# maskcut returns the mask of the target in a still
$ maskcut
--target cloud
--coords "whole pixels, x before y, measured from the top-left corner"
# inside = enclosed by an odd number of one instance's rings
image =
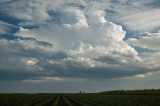
[[[140,1],[134,1],[131,3],[127,0],[120,1],[104,0],[99,1],[91,0],[92,1],[84,0],[58,0],[60,1],[52,0],[46,0],[45,2],[42,0],[26,0],[14,1],[2,1],[0,12],[4,13],[12,19],[14,16],[14,21],[19,20],[21,21],[12,22],[5,20],[0,21],[0,27],[2,31],[0,30],[3,35],[0,40],[0,76],[0,80],[16,80],[28,83],[42,83],[52,81],[63,81],[68,78],[89,80],[94,79],[94,80],[103,79],[107,80],[112,79],[116,79],[128,77],[133,77],[140,78],[151,76],[147,73],[151,73],[159,70],[159,52],[157,52],[159,43],[159,33],[147,33],[143,35],[139,35],[138,39],[134,38],[130,38],[126,39],[126,32],[122,25],[126,25],[132,30],[144,31],[144,30],[151,30],[159,27],[158,15],[159,11],[157,8],[151,9],[146,8],[145,5],[152,2],[152,0]],[[152,54],[147,52],[143,54],[138,52],[134,47],[146,48],[154,51]],[[108,10],[110,9],[114,11],[111,12],[118,14],[112,17],[117,20],[119,25],[110,21]],[[11,39],[5,37],[8,33],[15,39]],[[16,28],[17,29],[13,32],[9,30]],[[137,11],[141,6],[140,10],[146,10],[144,11]],[[143,17],[143,16],[147,16],[143,19],[139,19]],[[148,22],[148,26],[143,24]],[[118,15],[120,19],[117,19]],[[152,10],[154,10],[152,15]]]
[[[69,23],[63,24],[65,27],[71,28],[75,28],[88,27],[88,22],[87,24],[86,18],[83,13],[83,12],[78,9],[72,9],[74,8],[65,10],[65,14],[66,12],[73,13],[71,14],[76,16],[72,16],[76,18],[75,19],[77,22],[73,24],[67,24]],[[71,17],[70,15],[68,19],[71,20],[72,15]]]
[[[138,74],[134,76],[137,78],[144,78],[153,74],[150,72],[149,72],[145,74]]]
[[[23,5],[29,5],[28,8],[34,6],[36,14],[32,14],[32,11],[29,11],[27,8],[21,9],[26,15],[20,14],[15,11],[13,12],[16,17],[24,20],[34,22],[42,25],[37,28],[30,29],[24,28],[20,26],[19,31],[14,35],[18,38],[10,41],[8,40],[2,39],[1,42],[3,45],[1,47],[3,51],[1,54],[2,57],[5,53],[9,53],[8,60],[9,60],[15,56],[14,61],[17,61],[18,64],[23,63],[23,66],[26,70],[36,72],[41,72],[40,76],[44,74],[44,76],[73,77],[82,77],[87,78],[87,76],[92,78],[97,77],[101,77],[102,74],[107,73],[103,76],[107,78],[111,78],[115,76],[110,76],[111,71],[104,71],[110,69],[114,65],[121,67],[121,63],[127,64],[141,60],[140,59],[137,52],[129,45],[122,40],[125,38],[125,31],[123,31],[122,26],[110,22],[105,19],[105,14],[104,10],[98,10],[94,12],[90,10],[86,12],[90,14],[86,15],[85,10],[79,9],[79,7],[68,7],[64,6],[60,3],[56,10],[55,8],[46,8],[47,3],[42,4],[46,6],[39,4],[41,1],[25,3],[27,2],[22,1]],[[54,16],[52,12],[56,13],[60,13],[59,18],[61,23],[53,24],[47,23],[47,19],[51,21]],[[47,42],[53,46],[49,46],[45,45],[41,41]],[[103,72],[98,75],[100,76],[96,76],[99,71],[94,70],[94,68]],[[47,15],[37,13],[42,10]],[[18,1],[14,3],[10,3],[9,5],[17,5]],[[18,65],[14,70],[19,70],[21,69]],[[28,40],[26,39],[19,39],[20,38],[33,38]],[[38,19],[40,20],[35,20],[36,17],[42,17]],[[97,9],[97,7],[91,7],[91,9]],[[13,61],[8,62],[7,60],[8,64],[12,64]],[[5,70],[12,70],[5,67]],[[116,78],[117,77],[123,76],[117,74]],[[50,14],[49,14],[48,10],[52,10]],[[71,22],[70,18],[75,19]],[[22,57],[18,59],[18,55]],[[112,59],[106,58],[107,56]],[[119,73],[123,74],[123,71]],[[59,10],[60,7],[64,7],[62,8]],[[57,5],[56,3],[52,5]],[[103,57],[106,59],[101,58]],[[20,25],[24,24],[19,24]]]
[[[160,61],[159,62],[160,57],[159,59],[160,54],[159,50],[158,52],[144,53],[142,56],[143,59],[144,57],[143,61],[143,65],[144,65],[149,68],[151,69],[155,69],[155,68],[159,69],[160,67],[159,63]]]
[[[0,68],[2,70],[7,70],[5,74],[5,79],[9,78],[6,75],[9,74],[14,71],[18,74],[24,74],[24,76],[26,71],[29,75],[26,79],[26,80],[28,80],[33,77],[40,77],[44,76],[49,77],[65,77],[90,78],[111,78],[120,77],[132,74],[134,74],[135,73],[125,72],[121,65],[122,62],[125,62],[126,66],[126,70],[128,66],[126,65],[131,63],[129,62],[134,62],[138,60],[139,58],[137,53],[135,50],[122,40],[120,41],[114,38],[110,38],[110,36],[108,37],[111,39],[105,40],[101,40],[105,42],[101,44],[94,44],[93,42],[90,44],[86,44],[82,42],[81,42],[77,44],[71,49],[56,49],[56,47],[50,45],[46,45],[44,42],[32,39],[22,39],[18,38],[14,40],[10,40],[2,39],[0,41],[1,45],[0,47],[3,52],[0,53],[1,62],[2,66]],[[110,60],[106,58],[106,60],[102,60],[102,56],[108,56],[115,59],[111,60]],[[111,67],[116,66],[117,64],[117,68],[111,70]],[[117,73],[116,76],[112,76],[113,72]],[[106,41],[107,41],[108,46],[104,46]],[[120,69],[122,70],[118,72],[113,70],[118,70]],[[120,58],[124,60],[119,61]],[[123,48],[120,46],[124,46]],[[24,72],[22,71],[20,70],[24,70]],[[7,57],[7,59],[4,58]],[[98,58],[100,59],[95,59]],[[109,64],[112,63],[114,64]]]
[[[139,78],[137,79],[145,78],[151,76],[153,76],[156,72],[155,73],[149,72],[142,74],[138,74],[133,76],[120,78],[121,79],[133,79],[131,80],[136,79]]]
[[[141,34],[141,37],[140,35],[138,39],[134,38],[132,38],[128,39],[128,42],[133,45],[139,47],[148,49],[153,50],[158,50],[159,52],[160,48],[159,46],[160,42],[159,43],[160,39],[160,33],[159,32],[157,33],[151,33],[147,32],[143,34]]]
[[[131,0],[123,0],[119,1],[117,0],[113,0],[111,3],[111,5],[109,7],[105,8],[107,16],[105,16],[111,20],[116,23],[120,23],[121,25],[125,26],[126,29],[134,33],[137,32],[146,32],[150,31],[153,32],[157,31],[160,27],[160,23],[158,19],[159,17],[159,4],[158,0],[147,0],[143,1]]]
[[[160,15],[159,16],[160,12],[160,9],[154,8],[156,9],[152,8],[154,9],[149,9],[136,12],[128,13],[127,16],[122,16],[122,18],[120,20],[124,22],[124,25],[128,27],[130,29],[136,31],[154,31],[160,28],[160,23],[159,19]]]
[[[87,21],[86,23],[85,17],[91,17],[94,15],[99,15],[99,18],[93,17],[96,19],[89,19],[88,22],[91,21],[90,23],[96,22],[97,19],[102,21],[101,22],[101,23],[105,22],[104,16],[117,23],[120,23],[128,28],[133,31],[152,31],[159,28],[159,9],[156,5],[158,4],[156,0],[137,1],[129,0],[116,1],[108,0],[95,1],[93,0],[89,1],[85,0],[79,0],[75,1],[71,0],[66,0],[68,1],[62,0],[57,1],[53,0],[46,0],[45,2],[42,0],[34,0],[36,1],[31,0],[25,1],[26,0],[17,1],[13,2],[12,0],[10,1],[2,1],[2,8],[1,10],[6,13],[6,12],[10,15],[22,20],[34,23],[35,24],[44,24],[49,21],[49,22],[53,22],[56,23],[60,21],[60,22],[71,21],[76,21],[78,22],[74,24],[78,27],[83,26],[88,26]],[[70,27],[73,25],[70,23],[63,23],[66,27]],[[74,15],[78,17],[76,18],[71,18],[75,16]],[[113,14],[109,12],[111,12],[111,11],[115,13]],[[111,14],[112,17],[110,17],[110,14]],[[62,15],[63,19],[61,17]],[[12,11],[9,10],[11,9]]]
[[[0,57],[1,62],[0,60],[1,67],[0,65],[1,74],[4,77],[1,79],[6,79],[10,80],[10,77],[7,77],[11,75],[12,77],[11,78],[12,80],[17,79],[16,75],[22,74],[23,75],[19,78],[21,79],[22,78],[23,80],[23,77],[26,78],[25,75],[30,78],[31,77],[40,75],[41,77],[40,73],[36,73],[35,71],[42,71],[43,69],[42,67],[38,65],[39,60],[40,62],[40,57],[45,58],[43,57],[47,55],[46,54],[51,56],[50,51],[51,47],[49,47],[45,45],[41,42],[39,42],[35,40],[32,39],[28,40],[17,39],[13,40],[0,39],[0,50],[1,48]],[[15,75],[16,76],[12,76],[13,73],[13,75]]]
[[[160,36],[159,32],[155,33],[151,33],[148,32],[144,33],[139,36],[137,37],[139,38],[130,38],[126,41],[133,46],[138,47],[142,49],[139,53],[139,54],[141,58],[142,59],[140,64],[142,64],[140,65],[150,69],[159,69],[160,67],[159,63],[160,61],[159,62],[160,57],[159,59],[160,53],[160,49],[158,45],[159,45]],[[146,49],[145,53],[144,51],[143,53],[143,49]]]
[[[6,2],[4,1],[1,6],[3,7],[2,11],[6,12],[10,15],[22,20],[31,22],[39,24],[42,24],[46,22],[47,21],[51,20],[52,18],[49,13],[49,11],[53,10],[53,11],[57,9],[64,9],[66,6],[67,3],[67,7],[69,5],[75,4],[76,5],[83,5],[81,6],[85,5],[85,2],[82,0],[72,1],[74,0],[67,0],[69,1],[61,0],[57,1],[53,0],[48,0],[44,2],[43,0],[26,0],[28,1],[23,0],[19,1],[15,1],[15,2],[11,0],[11,1]],[[12,9],[12,11],[9,10]]]
[[[50,81],[62,81],[64,79],[57,77],[41,77],[37,79],[34,79],[30,80],[32,79],[28,80],[23,80],[23,82],[28,83],[40,83]]]
[[[14,25],[10,24],[0,20],[0,34],[2,35],[3,34],[12,33],[18,31],[18,27]]]

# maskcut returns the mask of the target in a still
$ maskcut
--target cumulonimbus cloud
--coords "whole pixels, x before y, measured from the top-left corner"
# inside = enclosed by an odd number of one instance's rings
[[[0,10],[1,11],[9,16],[12,16],[16,22],[8,21],[3,19],[0,26],[5,31],[1,31],[0,34],[4,36],[13,28],[19,28],[19,30],[16,29],[15,32],[11,32],[10,35],[13,38],[5,37],[1,37],[0,42],[0,62],[1,64],[0,69],[2,74],[7,77],[2,79],[9,79],[8,75],[11,71],[14,76],[16,72],[24,76],[27,75],[27,77],[19,78],[21,80],[34,81],[30,79],[39,77],[43,79],[52,77],[55,78],[61,77],[88,78],[101,78],[108,79],[132,76],[139,74],[144,74],[150,72],[152,68],[155,72],[159,67],[148,61],[148,59],[146,55],[141,56],[137,50],[132,46],[139,45],[143,48],[144,44],[151,48],[157,48],[155,42],[148,44],[147,45],[146,38],[137,39],[133,38],[133,39],[124,40],[126,35],[126,31],[124,31],[122,26],[109,21],[109,19],[106,19],[106,10],[105,6],[108,8],[108,5],[102,5],[104,4],[97,1],[90,1],[80,0],[76,1],[70,0],[66,1],[62,0],[58,1],[50,0],[42,1],[26,0],[11,2],[13,1],[7,1],[8,3],[3,2],[4,4]],[[135,39],[134,45],[127,42],[129,41],[133,41]],[[148,40],[156,40],[153,36]],[[98,3],[97,6],[90,5]],[[146,67],[149,63],[151,67]],[[111,3],[108,1],[102,1],[104,2]],[[6,27],[2,27],[3,24]],[[12,9],[7,9],[10,7]]]

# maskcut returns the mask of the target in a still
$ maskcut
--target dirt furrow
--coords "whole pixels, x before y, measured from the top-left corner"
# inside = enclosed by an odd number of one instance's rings
[[[82,99],[74,97],[70,97],[71,99],[75,101],[80,103],[81,105],[79,106],[105,106],[102,104],[98,104],[92,101]]]
[[[56,100],[57,97],[54,97],[54,98],[47,102],[42,105],[43,106],[49,106],[53,105]]]
[[[81,101],[78,101],[70,97],[65,97],[75,106],[89,106],[85,104],[80,102]]]
[[[46,100],[47,99],[43,100],[40,100],[35,102],[30,105],[30,106],[34,106]]]
[[[68,106],[68,105],[65,100],[63,96],[60,96],[58,103],[58,105],[56,106]]]

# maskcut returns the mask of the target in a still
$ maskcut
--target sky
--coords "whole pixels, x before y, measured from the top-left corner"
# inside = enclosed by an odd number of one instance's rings
[[[55,93],[59,92],[63,93],[68,92],[77,92],[81,91],[86,92],[97,92],[109,90],[128,89],[139,89],[160,88],[160,44],[160,4],[159,0],[0,0],[0,93],[19,93],[23,92],[30,93],[35,93],[42,92],[47,93],[51,92]]]

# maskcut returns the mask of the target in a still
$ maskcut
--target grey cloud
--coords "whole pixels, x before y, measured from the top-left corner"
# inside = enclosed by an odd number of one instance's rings
[[[54,70],[56,71],[52,74],[59,77],[65,77],[76,78],[93,79],[114,79],[121,78],[125,77],[132,76],[139,74],[144,74],[148,72],[158,71],[158,69],[153,69],[155,70],[148,69],[144,67],[139,66],[138,68],[138,66],[134,66],[132,70],[130,66],[124,66],[114,67],[116,68],[112,67],[91,67],[93,68],[84,67],[83,65],[75,63],[71,63],[66,65],[68,66],[64,68],[59,68],[59,67]],[[54,69],[53,67],[50,69]]]
[[[121,60],[115,57],[109,56],[102,56],[97,59],[96,60],[98,61],[105,62],[109,64],[119,64],[123,63]]]

